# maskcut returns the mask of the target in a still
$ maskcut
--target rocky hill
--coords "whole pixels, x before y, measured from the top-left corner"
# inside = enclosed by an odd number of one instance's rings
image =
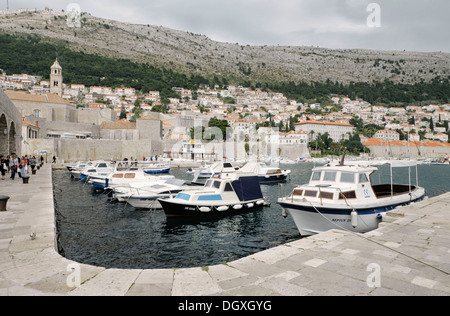
[[[450,77],[450,54],[441,52],[431,53],[396,51],[352,50],[336,50],[312,47],[274,46],[243,46],[236,44],[213,41],[205,36],[171,29],[160,26],[132,24],[98,18],[84,12],[81,17],[81,27],[68,26],[66,13],[62,12],[27,10],[0,12],[0,32],[12,34],[32,34],[37,35],[48,41],[64,41],[70,49],[87,53],[95,53],[110,57],[125,58],[144,63],[148,63],[187,73],[195,72],[207,76],[214,76],[230,78],[239,78],[251,81],[324,81],[328,80],[344,83],[381,81],[388,79],[394,82],[411,83],[430,80],[438,75],[444,78]]]

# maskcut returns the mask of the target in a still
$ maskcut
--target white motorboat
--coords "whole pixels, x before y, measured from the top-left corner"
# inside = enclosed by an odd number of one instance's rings
[[[157,164],[152,164],[147,166],[143,169],[145,173],[150,174],[164,174],[169,173],[171,168],[169,165],[160,163],[155,163]]]
[[[129,187],[116,187],[114,191],[114,196],[120,201],[124,201],[136,208],[141,209],[161,209],[162,207],[158,200],[159,198],[164,199],[176,196],[179,192],[199,189],[194,186],[189,186],[184,180],[174,179],[166,179],[164,180],[157,181],[153,184],[144,186],[141,183],[137,186],[133,185]]]
[[[146,174],[142,169],[134,170],[117,170],[101,178],[100,177],[92,181],[93,186],[95,190],[113,189],[118,186],[125,186],[136,183],[144,183],[150,185],[155,181],[165,179],[172,179],[175,177],[171,175],[163,175],[159,176]]]
[[[81,173],[85,168],[94,166],[93,165],[93,162],[76,162],[78,163],[67,165],[66,167],[71,175],[71,177],[79,180],[80,179]]]
[[[95,161],[92,166],[87,166],[84,170],[80,172],[80,180],[83,181],[87,181],[99,178],[102,178],[109,175],[110,174],[115,170],[115,163],[113,162],[101,161]]]
[[[264,207],[266,203],[262,194],[258,178],[254,176],[240,176],[234,172],[228,176],[230,177],[212,178],[206,181],[205,186],[201,189],[179,192],[175,198],[158,199],[162,206],[167,217],[199,217],[223,215],[231,215],[243,211],[252,210]]]
[[[419,186],[416,167],[416,185],[411,185],[411,167],[418,166],[416,161],[396,160],[380,161],[350,162],[343,165],[318,167],[314,169],[309,183],[295,187],[290,195],[286,197],[279,198],[278,202],[283,209],[284,215],[290,214],[302,236],[306,236],[333,229],[342,229],[362,233],[376,229],[386,212],[402,205],[406,205],[424,199],[426,195],[425,189]],[[391,183],[386,184],[372,185],[371,175],[379,169],[374,166],[388,163],[391,168]],[[392,171],[393,167],[409,167],[409,184],[393,184]]]
[[[206,179],[217,176],[222,172],[223,168],[223,163],[221,162],[215,162],[214,164],[210,165],[206,164],[198,168],[194,169],[190,169],[186,172],[189,174],[193,174],[194,175],[194,179]]]
[[[278,167],[271,167],[261,162],[250,162],[240,168],[239,173],[244,174],[252,174],[258,177],[261,184],[277,183],[286,181],[288,177],[292,170],[283,170]]]

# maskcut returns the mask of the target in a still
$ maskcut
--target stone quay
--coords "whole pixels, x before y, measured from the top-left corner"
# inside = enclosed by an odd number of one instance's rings
[[[355,234],[338,230],[333,230],[278,246],[235,261],[212,266],[181,269],[127,270],[109,269],[72,262],[58,254],[55,230],[55,216],[52,179],[52,166],[46,163],[36,174],[31,176],[29,184],[24,184],[18,179],[0,181],[0,195],[8,196],[7,210],[0,213],[0,296],[218,296],[383,296],[387,295],[402,296],[449,296],[450,290],[450,193],[392,211],[377,230],[364,234]]]

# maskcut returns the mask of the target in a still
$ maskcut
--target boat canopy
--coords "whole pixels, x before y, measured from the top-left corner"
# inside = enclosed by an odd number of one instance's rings
[[[248,201],[252,200],[263,199],[263,195],[260,186],[258,177],[253,176],[251,177],[242,177],[232,182],[232,186],[240,201]]]
[[[252,173],[257,174],[261,172],[261,167],[259,163],[251,162],[249,162],[241,168],[240,167],[239,173]]]
[[[275,167],[267,166],[263,163],[259,162],[249,162],[241,168],[239,169],[239,173],[242,174],[265,174],[266,172],[273,173],[281,173],[281,169],[279,167]]]
[[[394,168],[399,167],[413,167],[417,166],[417,160],[374,160],[372,161],[345,161],[345,166],[359,166],[364,167],[375,166],[379,166],[387,164]]]

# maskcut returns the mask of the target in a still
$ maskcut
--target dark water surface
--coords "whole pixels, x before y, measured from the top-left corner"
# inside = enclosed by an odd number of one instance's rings
[[[167,220],[163,210],[151,211],[136,210],[128,204],[109,203],[105,194],[92,192],[92,186],[71,179],[69,172],[62,171],[53,171],[53,178],[59,236],[59,246],[65,257],[76,262],[110,268],[133,269],[182,268],[213,265],[232,261],[300,238],[299,233],[292,219],[281,217],[281,209],[277,203],[279,189],[278,185],[262,185],[262,191],[266,199],[271,203],[271,207],[256,211],[208,221],[187,222],[183,220]],[[427,189],[430,198],[450,191],[450,165],[433,165],[431,166],[419,166],[419,184]],[[285,194],[289,193],[294,186],[308,182],[313,165],[308,164],[282,165],[283,169],[292,169],[290,181],[285,184]],[[408,183],[409,174],[406,167],[394,172],[394,181]],[[178,178],[190,180],[192,176],[186,175],[186,169],[172,169],[171,173]],[[389,167],[381,167],[380,180],[389,183]],[[411,174],[413,185],[416,181],[415,169]]]

